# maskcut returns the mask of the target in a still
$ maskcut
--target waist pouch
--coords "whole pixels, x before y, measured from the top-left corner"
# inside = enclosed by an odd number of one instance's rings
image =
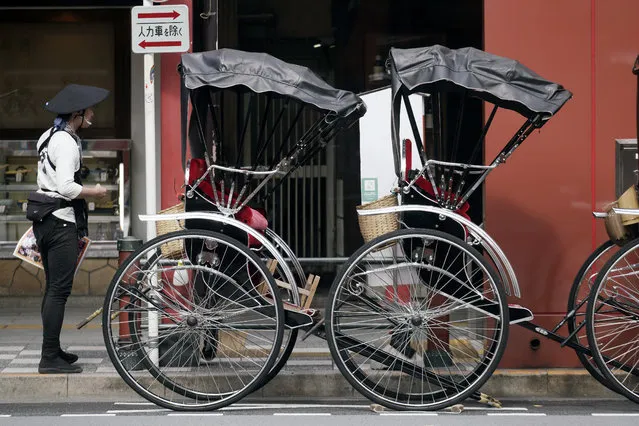
[[[56,210],[67,207],[71,207],[71,203],[63,199],[51,197],[45,194],[37,192],[31,192],[27,199],[26,219],[35,222],[40,222],[47,216]]]

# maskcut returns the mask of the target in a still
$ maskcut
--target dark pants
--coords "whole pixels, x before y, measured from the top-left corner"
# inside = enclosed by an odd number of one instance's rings
[[[60,335],[64,316],[66,301],[71,292],[78,253],[78,236],[75,224],[61,220],[51,214],[46,217],[42,222],[34,224],[34,234],[42,257],[46,280],[46,286],[41,309],[43,329],[42,357],[53,358],[57,355],[60,348]]]

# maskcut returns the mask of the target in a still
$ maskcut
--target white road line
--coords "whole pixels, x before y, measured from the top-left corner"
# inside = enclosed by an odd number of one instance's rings
[[[433,416],[438,416],[438,413],[426,412],[392,412],[388,413],[382,412],[378,414],[381,416]]]
[[[592,416],[611,417],[621,416],[630,417],[639,417],[639,413],[592,413]]]
[[[7,418],[11,417],[11,415],[0,415],[0,418]]]
[[[312,408],[345,408],[370,409],[370,405],[359,405],[337,404],[257,404],[239,403],[228,407],[220,408],[220,410],[232,410],[265,409],[289,409]]]
[[[490,413],[486,413],[486,415],[491,416],[546,416],[546,413],[492,413],[488,412]]]
[[[331,413],[275,413],[272,415],[277,416],[331,416]]]
[[[492,407],[464,407],[462,411],[467,411],[465,410],[474,411],[528,411],[528,409],[524,407],[504,407],[500,408]]]
[[[16,354],[0,354],[0,360],[11,360],[15,358],[16,356]]]
[[[155,406],[155,404],[150,402],[114,402],[114,405],[123,405],[142,406]]]
[[[142,413],[159,412],[163,412],[172,411],[168,409],[142,409],[134,410],[136,409],[132,410],[108,410],[107,413],[112,414],[116,414],[137,413]]]
[[[24,350],[20,352],[20,355],[29,356],[37,356],[41,355],[41,350]]]
[[[116,416],[116,414],[98,413],[96,414],[62,414],[61,417],[112,417]]]
[[[223,413],[170,413],[166,416],[198,416],[196,417],[205,416],[223,416]]]

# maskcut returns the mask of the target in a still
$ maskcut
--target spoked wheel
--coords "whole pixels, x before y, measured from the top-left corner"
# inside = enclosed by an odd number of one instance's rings
[[[327,301],[326,316],[326,336],[333,358],[341,372],[358,391],[372,400],[389,408],[403,410],[437,410],[476,396],[476,392],[494,371],[503,353],[507,341],[509,318],[505,294],[494,270],[474,248],[457,238],[439,231],[415,229],[392,232],[371,241],[356,251],[337,275]]]
[[[284,313],[280,296],[273,278],[259,258],[240,242],[218,233],[201,230],[171,232],[148,242],[128,258],[117,271],[108,290],[103,313],[103,334],[109,358],[124,381],[144,398],[161,406],[176,410],[216,409],[231,404],[253,391],[266,377],[277,359],[284,331]]]
[[[587,329],[589,343],[595,362],[607,380],[616,387],[618,392],[635,402],[639,403],[639,238],[626,244],[604,265],[599,273],[591,292],[587,308]]]
[[[589,299],[590,293],[599,272],[603,266],[617,251],[618,246],[608,240],[595,249],[585,261],[576,275],[572,285],[568,300],[567,311],[569,315],[567,322],[568,329],[570,334],[577,330],[573,337],[573,341],[584,346],[588,346],[586,321],[587,303]],[[611,390],[617,392],[616,387],[608,382],[598,368],[596,363],[593,358],[581,352],[576,350],[576,354],[584,368],[598,381]]]

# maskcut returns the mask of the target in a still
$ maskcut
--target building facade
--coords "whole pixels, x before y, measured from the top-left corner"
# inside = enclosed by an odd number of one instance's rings
[[[522,292],[521,300],[511,300],[531,308],[540,324],[551,328],[563,315],[572,279],[590,252],[607,237],[603,225],[590,215],[615,199],[615,140],[636,138],[636,78],[630,72],[639,49],[639,3],[634,0],[541,0],[533,3],[517,0],[394,1],[194,0],[168,0],[157,5],[186,4],[191,12],[191,52],[226,47],[265,52],[311,68],[333,85],[359,94],[388,83],[371,78],[378,56],[384,58],[390,46],[413,47],[437,43],[453,48],[471,46],[518,60],[547,79],[560,83],[575,95],[551,122],[528,139],[505,164],[494,171],[472,202],[472,220],[483,224],[505,251],[516,272]],[[97,111],[100,124],[85,136],[97,152],[112,151],[116,145],[123,148],[110,163],[126,162],[132,235],[146,239],[145,228],[136,215],[145,212],[145,192],[156,191],[157,211],[175,205],[183,178],[180,157],[180,104],[179,53],[155,55],[157,186],[148,188],[144,178],[144,82],[142,56],[131,53],[130,12],[142,1],[3,1],[0,34],[0,142],[5,151],[29,151],[27,141],[37,139],[51,119],[39,106],[66,82],[102,85],[113,91],[109,101]],[[308,171],[324,190],[314,205],[325,219],[320,225],[308,224],[308,228],[278,229],[302,258],[346,257],[361,245],[355,209],[360,202],[359,145],[357,130],[352,129],[334,141],[322,163]],[[11,252],[26,224],[3,221],[0,296],[42,294],[42,273],[14,258]],[[116,265],[115,235],[108,218],[94,222],[93,235],[109,234],[95,243],[93,251],[77,279],[74,295],[102,295]],[[502,367],[578,366],[574,353],[547,342],[531,350],[532,332],[512,333]],[[483,148],[485,158],[491,159],[521,123],[513,113],[499,111]],[[10,216],[19,217],[22,196],[10,194],[18,166],[28,167],[26,157],[17,155],[2,159],[14,174],[5,174],[6,199],[14,199]],[[476,137],[487,114],[480,107],[472,110],[463,137]],[[89,176],[100,182],[105,168],[108,182],[115,186],[109,162],[96,160],[89,162]],[[302,196],[290,200],[275,214],[300,215],[311,202]],[[294,236],[317,231],[319,245],[295,240]],[[95,214],[116,216],[109,205]],[[34,173],[26,174],[22,183],[33,183]],[[330,269],[322,283],[330,286]]]

